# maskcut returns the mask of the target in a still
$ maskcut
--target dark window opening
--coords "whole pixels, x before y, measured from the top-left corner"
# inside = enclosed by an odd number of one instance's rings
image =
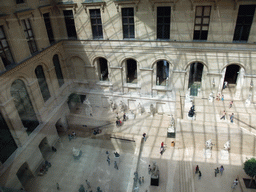
[[[211,8],[210,6],[197,6],[196,9],[195,22],[194,31],[194,35],[193,40],[207,40],[209,27],[210,18]]]
[[[190,66],[189,81],[189,87],[188,85],[189,89],[194,83],[201,84],[201,82],[203,70],[204,65],[200,63],[196,62],[194,64],[193,62]]]
[[[50,44],[53,44],[55,41],[54,37],[51,23],[49,13],[44,13],[46,14],[43,14],[45,25],[47,32],[48,37]]]
[[[11,95],[14,99],[15,106],[18,112],[18,113],[23,125],[27,130],[26,130],[28,135],[32,133],[33,131],[39,124],[33,107],[29,96],[25,85],[23,81],[19,79],[14,81],[11,87]]]
[[[233,64],[231,65],[229,65],[226,69],[226,71],[224,81],[227,81],[229,85],[230,84],[236,84],[238,74],[240,70],[240,66]]]
[[[43,69],[43,68],[41,65],[39,66],[35,69],[35,71],[39,85],[41,92],[42,95],[45,102],[50,98],[50,94],[46,80]]]
[[[38,51],[36,44],[35,39],[31,25],[31,24],[29,19],[24,19],[23,21],[22,19],[22,24],[25,35],[26,38],[28,43],[31,54],[32,54]]]
[[[93,37],[95,39],[102,39],[103,37],[102,27],[101,16],[100,9],[91,9],[90,12],[91,22]]]
[[[17,146],[10,131],[6,122],[1,113],[0,114],[0,155],[0,162],[3,163],[6,161],[17,148]]]
[[[100,73],[100,80],[103,81],[107,81],[108,79],[108,67],[107,60],[103,58],[99,58]]]
[[[168,84],[167,82],[169,78],[169,63],[166,61],[165,60],[157,62],[157,70],[156,85],[160,85],[165,86]]]
[[[123,32],[123,38],[135,38],[134,27],[134,9],[132,8],[122,8],[122,16]]]
[[[24,0],[16,0],[16,4],[20,4],[25,3]]]
[[[170,19],[171,7],[157,7],[157,39],[169,39],[170,37]]]
[[[239,8],[236,25],[234,34],[233,41],[246,41],[248,40],[253,19],[255,10],[255,5],[240,5]]]
[[[64,83],[64,81],[62,72],[60,64],[58,55],[56,55],[58,54],[54,55],[53,60],[54,65],[56,74],[58,80],[59,86],[60,88]]]
[[[9,45],[4,32],[3,26],[0,26],[0,56],[2,60],[5,67],[13,63],[14,63],[14,61],[10,50]]]
[[[127,83],[137,83],[137,63],[136,61],[132,59],[128,59],[126,62],[127,70]]]
[[[66,28],[69,40],[70,39],[77,39],[77,37],[75,25],[74,21],[73,12],[72,10],[63,10],[63,12],[65,19]]]

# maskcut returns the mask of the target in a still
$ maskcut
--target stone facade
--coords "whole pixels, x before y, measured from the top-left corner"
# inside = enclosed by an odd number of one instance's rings
[[[222,91],[226,70],[229,65],[239,65],[238,77],[234,86],[234,99],[246,100],[250,94],[254,100],[255,90],[253,86],[256,76],[256,68],[254,64],[256,60],[255,44],[256,22],[254,18],[247,42],[233,42],[235,28],[239,5],[255,4],[255,2],[226,0],[220,1],[192,1],[188,0],[170,1],[145,0],[137,1],[116,1],[108,0],[104,2],[92,3],[85,3],[81,0],[72,2],[67,1],[63,3],[45,0],[24,0],[24,3],[17,4],[13,1],[4,0],[0,8],[0,24],[3,28],[15,63],[5,66],[2,60],[0,60],[0,111],[4,118],[18,147],[11,157],[0,166],[0,185],[19,189],[22,185],[16,174],[20,167],[26,162],[33,175],[44,159],[38,147],[41,141],[46,137],[49,145],[54,145],[58,139],[57,126],[61,126],[65,132],[68,128],[66,117],[69,112],[67,101],[70,94],[75,93],[87,96],[92,106],[109,107],[110,101],[114,101],[117,105],[122,101],[131,110],[135,111],[140,104],[146,112],[150,112],[150,107],[152,103],[158,113],[175,114],[176,104],[181,96],[185,96],[188,91],[189,85],[190,64],[198,62],[203,65],[202,75],[197,97],[207,98],[211,92],[215,94]],[[16,109],[14,101],[10,91],[12,83],[18,78],[24,82],[37,118],[40,124],[30,135],[27,134]],[[210,22],[207,41],[193,41],[196,6],[211,6]],[[157,40],[157,7],[166,6],[171,6],[170,40]],[[121,8],[134,7],[134,17],[135,39],[123,39],[122,18]],[[90,9],[100,9],[103,32],[103,39],[93,39],[90,17]],[[22,29],[21,20],[30,18],[30,20],[38,50],[36,54],[31,54],[26,38]],[[51,97],[45,102],[42,96],[35,72],[37,65],[42,65]],[[77,36],[76,40],[69,40],[62,10],[73,10],[74,20]],[[166,60],[170,64],[165,86],[157,85],[157,62]],[[127,62],[130,58],[136,61],[136,83],[127,83]],[[65,84],[59,87],[53,60],[53,56],[57,54],[59,58]],[[44,13],[49,13],[54,37],[56,43],[51,45],[48,38],[43,16]],[[101,81],[99,58],[107,59],[108,81]]]

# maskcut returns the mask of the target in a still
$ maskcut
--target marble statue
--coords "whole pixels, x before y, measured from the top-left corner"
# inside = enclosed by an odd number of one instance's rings
[[[224,149],[228,151],[230,150],[230,141],[227,141],[224,145]]]
[[[210,101],[208,102],[213,102],[213,92],[211,92],[208,99]]]
[[[206,149],[212,149],[213,143],[212,145],[212,140],[210,139],[206,141]]]

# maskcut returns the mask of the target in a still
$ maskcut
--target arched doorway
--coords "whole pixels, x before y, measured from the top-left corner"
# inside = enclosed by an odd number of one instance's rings
[[[51,152],[51,148],[46,137],[44,137],[44,139],[40,142],[39,146],[40,152],[41,152],[44,159],[47,159],[48,154]]]
[[[126,82],[129,83],[135,83],[136,85],[137,81],[137,62],[135,60],[131,59],[127,59],[126,62]]]
[[[190,66],[189,79],[188,88],[190,88],[190,95],[195,96],[197,96],[198,92],[198,88],[199,89],[201,88],[201,84],[203,71],[204,66],[203,64],[198,62],[193,62],[195,63],[191,63]]]
[[[227,81],[228,84],[236,84],[237,82],[237,78],[240,70],[240,66],[235,64],[234,64],[227,66],[225,75],[224,82]]]
[[[166,60],[162,60],[157,62],[156,73],[156,85],[167,86],[168,84],[167,82],[169,78],[169,64]]]
[[[30,179],[34,177],[34,176],[27,163],[26,161],[25,163],[23,163],[19,169],[16,174],[23,187],[26,189],[26,185]]]

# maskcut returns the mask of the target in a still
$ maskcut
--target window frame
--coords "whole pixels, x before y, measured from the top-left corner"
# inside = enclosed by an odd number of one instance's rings
[[[75,14],[73,9],[62,9],[63,17],[64,17],[65,27],[67,35],[67,38],[73,40],[77,40],[78,39],[76,27],[75,20],[74,16]],[[66,18],[69,18],[64,16],[66,15],[63,13],[66,11],[71,11],[72,13],[73,19],[72,17],[73,21],[73,25],[75,30],[75,36],[76,37],[72,36],[73,37],[69,36],[67,22],[66,23]],[[69,26],[71,26],[70,24]]]
[[[232,41],[235,42],[248,42],[250,36],[251,30],[251,28],[253,24],[255,19],[256,5],[254,4],[240,4],[238,9],[237,11],[237,15],[236,20],[234,26],[233,38]],[[241,40],[241,39],[243,35],[242,35],[244,31],[245,30],[241,29],[240,28],[240,32],[239,39],[237,40],[235,40],[235,36],[238,25],[238,22],[237,24],[239,16],[239,11],[241,6],[254,6],[254,14],[252,15],[252,19],[249,29],[248,35],[246,40]],[[240,15],[240,19],[242,16],[242,18],[246,18],[246,15]],[[243,25],[240,25],[238,26],[243,26],[241,27],[243,28],[244,26],[248,26],[249,25],[244,25],[244,24],[243,22]]]
[[[38,52],[39,51],[38,48],[35,38],[33,30],[31,23],[30,18],[25,18],[21,19],[21,21],[22,29],[25,35],[25,39],[27,40],[28,46],[31,54],[34,54]],[[30,28],[28,28],[26,21],[27,20],[30,26]],[[33,45],[33,42],[35,47],[33,49],[32,43]],[[32,33],[30,34],[29,35],[29,30]],[[22,24],[25,24],[25,28],[24,30],[24,25]]]
[[[5,55],[6,57],[6,54],[2,45],[2,40],[4,40],[6,41],[7,47],[4,47],[9,49],[7,50],[9,50],[12,61],[13,62],[7,63],[5,65],[5,63],[2,58],[1,58],[4,65],[6,67],[14,63],[15,63],[15,62],[12,51],[10,45],[10,44],[7,37],[6,32],[4,28],[5,28],[3,24],[2,26],[0,23],[0,28],[2,28],[2,30],[4,37],[3,39],[0,38],[0,50],[3,50],[3,52]]]
[[[90,18],[91,26],[92,33],[93,39],[102,39],[104,38],[103,31],[102,19],[101,14],[101,9],[97,9],[97,8],[95,9],[89,9]],[[91,13],[93,11],[97,11],[95,10],[99,11],[99,17],[97,14],[93,16]],[[97,30],[97,34],[94,34],[93,26],[94,28],[95,26]],[[92,20],[94,20],[92,19],[96,20],[96,24],[93,24]],[[101,35],[99,35],[100,33],[99,26],[101,26]],[[100,24],[98,24],[98,22],[100,19]]]
[[[48,84],[47,83],[45,75],[43,66],[42,65],[38,65],[35,69],[35,73],[38,83],[41,93],[42,97],[45,103],[47,101],[51,98],[51,96]],[[42,71],[37,70],[39,69]],[[41,74],[38,73],[41,72]],[[40,74],[41,76],[41,77],[39,76]]]
[[[121,21],[122,31],[122,35],[124,40],[127,39],[135,39],[136,37],[136,18],[135,20],[136,16],[135,18],[136,8],[133,6],[123,6],[125,7],[121,7]],[[123,9],[129,9],[129,8],[133,9],[133,23],[134,33],[134,37],[130,37],[130,34],[129,36],[128,34],[129,37],[124,37],[124,31],[123,16]],[[128,19],[129,21],[129,17],[132,17],[130,16],[128,16]],[[129,24],[128,26],[130,26]]]
[[[55,69],[55,72],[59,87],[60,89],[65,83],[65,82],[62,69],[61,66],[60,58],[58,54],[55,54],[54,54],[52,58],[53,65]],[[58,65],[57,68],[54,62],[54,57],[57,55],[58,61]],[[57,70],[59,70],[60,73],[58,73],[57,74]]]
[[[47,33],[50,44],[54,44],[56,41],[54,35],[54,33],[51,20],[50,12],[45,12],[47,13],[42,13],[42,16],[44,20],[45,26]],[[49,32],[47,31],[49,31],[46,24],[44,15],[47,14],[48,14],[49,17],[48,17],[50,25],[50,31],[52,34],[52,40],[49,36]]]
[[[156,9],[156,39],[159,40],[170,40],[170,38],[171,32],[170,34],[171,28],[171,18],[172,8],[169,4],[169,6],[157,6]],[[158,35],[158,25],[159,27],[158,20],[159,16],[158,15],[158,8],[165,8],[168,7],[170,8],[170,14],[169,18],[170,16],[169,29],[169,37],[167,38],[159,38]],[[163,18],[167,17],[168,16],[163,16]],[[165,25],[166,24],[162,25],[165,26]]]

